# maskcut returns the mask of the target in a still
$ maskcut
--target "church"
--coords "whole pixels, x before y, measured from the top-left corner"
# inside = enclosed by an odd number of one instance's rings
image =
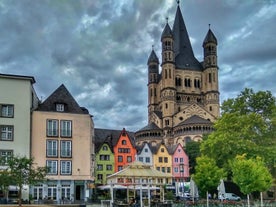
[[[188,141],[200,141],[204,135],[213,131],[213,123],[218,118],[220,113],[219,96],[219,87],[217,57],[217,40],[210,27],[202,43],[203,51],[203,60],[199,61],[194,54],[181,10],[178,2],[174,22],[172,28],[167,22],[161,35],[162,52],[160,61],[153,47],[147,62],[148,70],[148,125],[135,132],[135,141],[137,146],[142,145],[146,142],[153,146],[162,143],[168,146],[180,143],[183,147]]]

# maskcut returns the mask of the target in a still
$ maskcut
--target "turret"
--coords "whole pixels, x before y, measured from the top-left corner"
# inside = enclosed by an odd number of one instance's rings
[[[218,75],[217,54],[217,40],[215,36],[211,30],[209,24],[209,29],[203,42],[204,54],[204,74],[206,82],[206,86],[205,90],[206,94],[206,109],[216,117],[220,116],[219,115],[219,94]]]
[[[153,48],[147,62],[148,68],[148,117],[150,117],[151,113],[156,110],[157,105],[157,87],[159,76],[159,61]]]

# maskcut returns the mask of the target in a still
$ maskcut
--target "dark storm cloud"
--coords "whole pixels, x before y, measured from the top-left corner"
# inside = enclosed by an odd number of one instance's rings
[[[44,99],[48,96],[61,84],[65,85],[81,106],[85,106],[94,117],[95,126],[101,128],[136,130],[141,128],[147,124],[147,60],[153,46],[161,62],[161,52],[160,37],[167,20],[172,28],[177,5],[175,0],[127,0],[123,1],[77,0],[1,0],[0,5],[0,73],[8,73],[34,76],[36,80],[35,88],[39,97]],[[230,0],[223,1],[219,0],[187,0],[179,2],[196,57],[201,61],[203,56],[202,43],[210,25],[218,40],[218,57],[219,65],[221,101],[235,96],[246,87],[250,87],[256,90],[270,90],[275,96],[276,88],[274,81],[276,75],[275,62],[276,46],[275,35],[276,3],[272,0],[254,0],[250,1]]]

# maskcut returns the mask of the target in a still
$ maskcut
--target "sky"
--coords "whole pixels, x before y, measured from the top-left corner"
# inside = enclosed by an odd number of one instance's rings
[[[161,61],[161,45],[160,38],[168,17],[168,22],[172,29],[177,6],[177,0],[0,0],[0,73],[19,75],[33,76],[36,81],[34,87],[40,100],[44,100],[63,83],[80,105],[87,108],[93,117],[95,128],[114,129],[120,130],[124,128],[129,131],[136,131],[147,125],[147,61],[153,46],[157,55]],[[203,58],[203,52],[202,43],[209,28],[209,24],[218,41],[219,86],[221,103],[229,98],[234,98],[246,88],[251,88],[255,91],[270,91],[276,97],[276,0],[180,0],[180,6],[196,58],[201,62]]]

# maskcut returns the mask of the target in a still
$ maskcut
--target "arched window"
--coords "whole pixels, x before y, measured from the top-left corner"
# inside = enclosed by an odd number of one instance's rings
[[[126,145],[127,144],[126,140],[122,140],[122,145]]]

